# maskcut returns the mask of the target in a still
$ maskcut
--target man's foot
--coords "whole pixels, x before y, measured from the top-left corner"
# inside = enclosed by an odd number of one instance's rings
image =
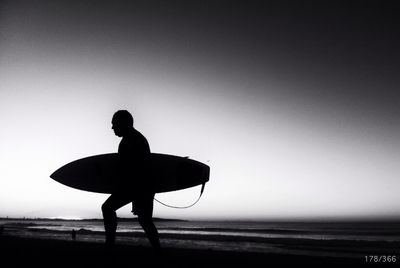
[[[161,257],[163,255],[163,251],[161,247],[155,247],[157,248],[153,248],[153,254],[157,257]]]
[[[108,249],[113,249],[115,246],[115,237],[113,236],[114,237],[108,236],[110,237],[106,237],[105,246]]]

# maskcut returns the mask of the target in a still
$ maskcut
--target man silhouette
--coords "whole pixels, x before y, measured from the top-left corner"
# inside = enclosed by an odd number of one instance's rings
[[[138,220],[146,235],[151,245],[156,252],[160,252],[160,245],[158,232],[152,220],[154,194],[153,185],[150,179],[148,162],[150,155],[150,147],[145,137],[133,127],[133,117],[127,110],[119,110],[113,116],[112,121],[112,125],[115,135],[122,138],[118,148],[119,164],[119,169],[116,173],[115,179],[118,185],[109,198],[103,203],[102,208],[106,238],[106,246],[114,246],[115,240],[117,225],[117,219],[116,210],[131,202],[132,202],[132,212],[138,216]]]

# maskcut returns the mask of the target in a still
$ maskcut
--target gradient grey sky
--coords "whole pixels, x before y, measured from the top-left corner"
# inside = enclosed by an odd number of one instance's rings
[[[398,10],[378,1],[349,1],[331,4],[306,1],[301,3],[278,1],[267,4],[259,2],[233,4],[229,1],[200,1],[159,3],[144,1],[4,1],[0,7],[0,120],[2,127],[0,134],[0,216],[53,217],[101,217],[100,205],[108,196],[71,189],[48,178],[55,169],[75,159],[91,155],[116,151],[120,140],[112,134],[110,120],[117,109],[127,109],[133,113],[136,127],[148,138],[152,151],[190,157],[211,165],[211,177],[202,200],[195,207],[185,210],[175,210],[156,205],[154,216],[191,219],[224,218],[246,219],[375,217],[400,217],[400,155],[399,132],[400,120],[399,31],[396,27]],[[160,200],[175,205],[185,205],[196,200],[199,188],[157,195]],[[119,216],[129,216],[129,206],[119,212]]]

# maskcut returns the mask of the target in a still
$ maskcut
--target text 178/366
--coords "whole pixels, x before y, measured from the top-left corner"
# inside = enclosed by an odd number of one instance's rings
[[[366,255],[365,257],[365,261],[369,263],[395,263],[397,260],[397,256],[387,255]]]

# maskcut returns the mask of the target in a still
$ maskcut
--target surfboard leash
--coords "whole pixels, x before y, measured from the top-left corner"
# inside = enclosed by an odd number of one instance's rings
[[[170,208],[180,209],[184,209],[189,208],[193,206],[197,203],[198,203],[203,193],[205,187],[205,183],[203,183],[202,186],[199,197],[198,198],[194,203],[188,206],[174,206],[166,204],[160,201],[155,198],[154,199],[154,200],[163,205]]]

